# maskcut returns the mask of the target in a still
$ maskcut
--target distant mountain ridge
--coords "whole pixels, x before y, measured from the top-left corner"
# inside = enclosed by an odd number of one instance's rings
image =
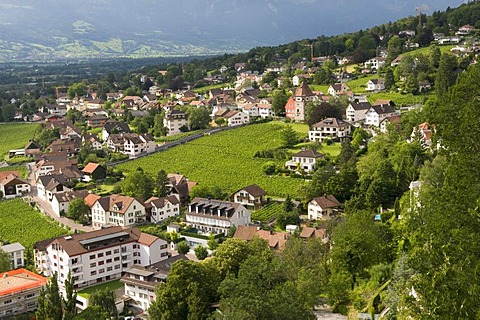
[[[198,55],[245,51],[255,46],[274,45],[305,38],[345,33],[354,31],[415,14],[415,9],[419,4],[412,0],[363,0],[353,1],[341,0],[328,2],[319,0],[178,0],[174,2],[166,0],[0,0],[0,61],[36,59],[86,58],[101,57],[137,57]],[[430,10],[442,10],[449,6],[456,6],[464,2],[459,0],[424,0],[422,8]]]

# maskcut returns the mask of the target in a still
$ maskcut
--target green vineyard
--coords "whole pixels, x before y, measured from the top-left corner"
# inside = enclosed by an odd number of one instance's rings
[[[275,216],[279,213],[282,212],[283,208],[282,204],[277,202],[273,202],[267,206],[258,210],[253,213],[252,214],[252,221],[258,221],[265,222],[269,220]]]
[[[285,124],[277,122],[252,125],[204,137],[159,153],[117,166],[127,173],[135,170],[139,167],[151,174],[155,174],[161,169],[170,172],[177,172],[204,186],[219,186],[224,192],[232,193],[247,185],[257,184],[268,192],[269,196],[279,196],[283,197],[288,194],[294,196],[298,194],[299,188],[305,183],[300,179],[294,179],[283,176],[266,176],[262,169],[263,164],[271,159],[262,159],[254,158],[255,152],[280,147],[282,143],[281,138],[281,131]],[[283,167],[285,161],[274,161],[278,166]],[[301,128],[299,124],[295,128],[305,130],[306,124]]]
[[[4,200],[0,201],[0,240],[11,242],[9,243],[19,242],[26,248],[31,248],[35,242],[51,238],[68,234],[67,230],[60,227],[56,224],[50,221],[39,212],[35,210],[27,204],[21,199],[15,199],[11,200]]]

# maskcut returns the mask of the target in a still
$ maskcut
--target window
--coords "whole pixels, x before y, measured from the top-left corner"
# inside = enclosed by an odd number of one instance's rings
[[[119,249],[114,249],[113,253],[116,254],[118,254],[120,252]]]
[[[116,257],[115,256],[114,261],[119,261],[120,259],[120,257]]]
[[[91,263],[90,266],[91,268],[96,267],[96,263]]]
[[[99,270],[99,272],[100,274],[105,272],[105,268],[104,270],[103,268]]]
[[[95,255],[90,255],[89,259],[90,257],[90,261],[91,260],[95,259]]]
[[[114,270],[113,269],[112,267],[107,267],[107,272],[110,271]]]
[[[103,253],[99,253],[98,256],[98,258],[100,258],[104,256],[104,254]]]
[[[5,300],[4,303],[4,304],[8,304],[12,303],[12,301],[10,298],[9,300]]]
[[[104,261],[99,261],[98,263],[99,267],[100,265],[104,265]]]
[[[97,272],[95,271],[91,271],[90,274],[92,276],[96,275]]]
[[[105,253],[107,256],[112,254],[112,252],[110,251],[108,251]]]
[[[116,269],[120,269],[120,265],[115,265],[114,268]]]
[[[111,263],[112,261],[112,259],[108,259],[107,258],[106,263]]]

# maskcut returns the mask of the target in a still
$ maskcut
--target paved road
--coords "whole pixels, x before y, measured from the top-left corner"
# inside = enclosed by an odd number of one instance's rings
[[[79,231],[89,232],[95,230],[90,226],[84,226],[75,222],[72,220],[65,217],[61,217],[56,214],[55,213],[48,202],[38,196],[37,188],[36,187],[34,174],[32,169],[33,167],[33,163],[27,164],[28,172],[28,180],[31,185],[31,191],[29,195],[31,197],[32,201],[36,203],[41,212],[47,216],[51,217],[57,221],[70,228],[72,232]]]

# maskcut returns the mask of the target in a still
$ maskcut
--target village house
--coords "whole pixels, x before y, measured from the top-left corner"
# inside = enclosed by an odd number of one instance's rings
[[[395,124],[399,125],[401,120],[401,115],[399,114],[397,114],[392,116],[384,118],[380,123],[380,132],[385,133],[387,132],[390,125]]]
[[[381,57],[375,57],[368,60],[364,63],[364,67],[367,68],[369,68],[377,71],[386,64],[386,59]]]
[[[322,142],[327,139],[330,139],[334,141],[338,141],[342,142],[350,135],[351,129],[351,125],[343,120],[334,118],[327,118],[311,126],[309,133],[309,141],[315,141]]]
[[[69,273],[76,278],[76,288],[85,288],[99,283],[121,278],[123,272],[135,264],[145,266],[153,264],[168,258],[167,242],[154,236],[143,233],[136,228],[127,229],[120,227],[111,227],[95,231],[70,235],[38,242],[34,246],[35,269],[47,277],[57,273],[59,287],[61,292],[65,292],[65,281]]]
[[[368,126],[380,127],[380,122],[384,119],[398,114],[395,110],[392,105],[388,104],[382,104],[375,104],[371,107],[369,109],[366,113],[365,121],[365,125]]]
[[[146,213],[145,206],[141,200],[136,198],[114,194],[99,199],[94,203],[91,209],[92,225],[95,228],[102,228],[106,226],[121,226],[126,227],[135,225],[146,221]]]
[[[366,84],[367,86],[365,90],[367,91],[371,91],[376,92],[381,91],[385,89],[385,80],[383,79],[370,79]]]
[[[126,134],[110,134],[106,144],[107,148],[113,151],[125,154],[132,158],[138,157],[139,155],[151,153],[155,151],[156,144],[152,135],[150,134],[124,133]]]
[[[87,126],[94,128],[102,127],[107,120],[109,119],[107,116],[99,114],[100,115],[93,115],[88,117],[87,120]]]
[[[78,198],[84,199],[89,193],[88,190],[79,190],[77,191],[71,191],[52,193],[52,197],[49,201],[50,206],[57,216],[63,216],[68,211],[70,203],[73,199]]]
[[[327,89],[328,94],[334,97],[336,97],[342,94],[344,94],[351,90],[350,89],[348,85],[345,83],[336,83],[334,84],[329,86],[328,91]]]
[[[0,319],[8,319],[26,313],[33,313],[37,308],[37,300],[40,293],[41,289],[45,287],[48,279],[44,277],[22,268],[1,273],[0,274]]]
[[[426,149],[427,149],[431,148],[432,144],[432,135],[435,131],[435,127],[426,122],[424,122],[413,128],[409,141],[417,141]]]
[[[7,199],[15,198],[16,197],[20,197],[30,192],[31,188],[30,184],[26,181],[20,178],[19,177],[19,171],[4,171],[0,173],[0,199],[3,197]]]
[[[232,110],[223,115],[223,118],[227,121],[227,125],[230,126],[236,126],[246,124],[248,124],[250,121],[249,115],[245,113],[238,110]]]
[[[150,304],[156,299],[156,287],[166,282],[170,269],[173,263],[180,260],[188,260],[185,255],[180,254],[147,266],[143,266],[136,264],[125,270],[123,275],[120,281],[125,284],[125,295],[130,298],[130,304],[146,312],[150,308]]]
[[[167,134],[168,136],[177,134],[183,131],[188,131],[189,129],[188,119],[188,115],[184,112],[180,110],[173,110],[164,114],[166,115],[163,120],[163,124],[166,129],[167,127]]]
[[[97,163],[89,162],[82,170],[83,175],[82,180],[86,182],[88,182],[94,180],[96,181],[105,179],[107,175],[105,167]]]
[[[103,147],[102,143],[98,136],[94,134],[84,134],[86,135],[82,136],[82,143],[83,145],[88,144],[95,150],[101,150]]]
[[[170,173],[166,175],[170,183],[168,185],[170,189],[169,194],[174,195],[179,199],[181,203],[188,203],[190,199],[189,195],[193,187],[197,185],[197,182],[191,181],[186,177],[180,174],[174,174]]]
[[[170,196],[158,198],[159,197],[152,197],[145,201],[145,205],[147,216],[147,220],[152,223],[160,223],[165,219],[171,217],[176,216],[180,214],[180,201],[178,196],[174,195],[170,195]]]
[[[329,239],[328,238],[326,234],[326,230],[323,228],[303,227],[302,228],[300,232],[299,237],[299,238],[303,240],[303,241],[307,241],[310,239],[322,239],[323,243],[327,243]]]
[[[306,81],[310,79],[312,79],[311,78],[310,74],[301,74],[297,75],[294,75],[292,78],[292,83],[294,87],[299,86],[302,81]]]
[[[298,121],[305,121],[305,109],[306,103],[310,102],[315,100],[316,98],[314,94],[308,86],[307,82],[304,81],[300,87],[296,89],[294,95],[288,99],[285,107],[286,117]]]
[[[123,122],[119,122],[114,120],[108,120],[108,121],[104,123],[102,130],[102,139],[103,141],[107,141],[109,137],[110,133],[111,134],[130,133],[131,132],[129,127],[127,123]]]
[[[316,161],[324,157],[324,155],[313,150],[308,150],[304,149],[297,153],[292,156],[292,160],[287,161],[285,165],[287,169],[294,170],[302,170],[306,172],[310,172],[314,170],[316,165]]]
[[[313,198],[308,204],[308,218],[311,220],[327,220],[334,216],[338,210],[340,203],[333,195],[327,195],[319,197]]]
[[[59,193],[65,192],[72,191],[68,186],[68,182],[66,178],[62,175],[49,174],[49,175],[40,176],[37,180],[37,193],[39,197],[47,201],[52,202],[54,194]]]
[[[252,207],[257,211],[262,205],[266,203],[265,197],[268,193],[256,184],[252,184],[241,189],[234,193],[231,197],[231,199],[233,202],[241,204],[247,207]]]
[[[7,244],[2,246],[0,246],[0,252],[3,252],[8,254],[10,258],[11,264],[11,269],[16,269],[24,266],[25,265],[24,256],[25,247],[23,247],[20,243],[16,242],[16,243]]]
[[[238,226],[233,237],[239,239],[246,241],[251,241],[254,237],[258,237],[263,239],[267,241],[270,248],[274,250],[279,251],[283,250],[287,241],[291,234],[287,232],[278,232],[263,230],[256,226]]]
[[[366,112],[371,108],[371,104],[367,101],[365,102],[353,102],[348,105],[346,109],[346,120],[351,123],[359,122],[360,121],[364,120],[366,116]]]
[[[240,204],[226,201],[205,199],[206,198],[196,198],[193,199],[189,205],[186,214],[186,220],[187,224],[206,234],[210,233],[227,235],[229,229],[234,226],[237,227],[243,225],[247,225],[251,223],[251,212],[242,205]]]
[[[123,153],[129,156],[129,158],[135,158],[141,155],[151,153],[155,151],[156,145],[154,138],[151,134],[147,133],[141,134],[124,134],[124,142]]]

